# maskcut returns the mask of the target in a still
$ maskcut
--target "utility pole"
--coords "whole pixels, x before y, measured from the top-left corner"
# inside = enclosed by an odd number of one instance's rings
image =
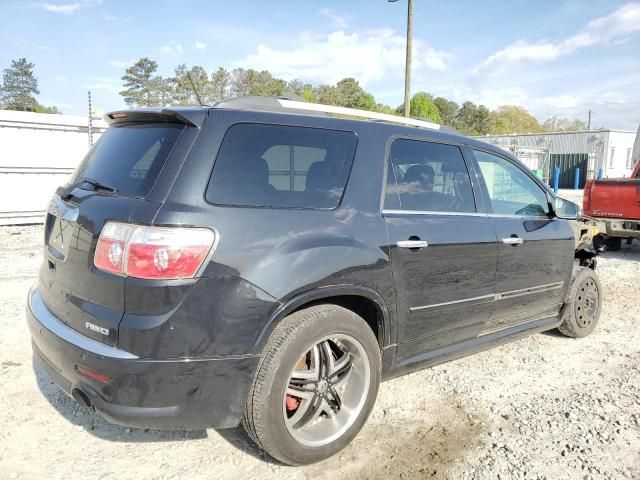
[[[411,95],[410,95],[412,52],[412,41],[413,19],[413,0],[408,0],[407,13],[406,47],[405,72],[404,106],[404,117],[410,117],[410,101]],[[393,3],[398,0],[388,0],[389,3]]]
[[[588,113],[588,118],[587,131],[590,131],[591,123],[591,118],[592,112],[590,109]]]
[[[405,68],[405,81],[404,104],[404,117],[410,117],[410,113],[411,77],[412,49],[412,40],[413,18],[413,0],[408,0],[407,25],[406,55]]]

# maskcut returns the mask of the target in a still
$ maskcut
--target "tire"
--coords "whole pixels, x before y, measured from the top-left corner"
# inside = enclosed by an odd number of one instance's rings
[[[620,237],[610,237],[606,238],[604,243],[606,247],[607,251],[617,251],[621,250],[622,242],[622,238]]]
[[[593,332],[599,320],[602,308],[602,288],[597,273],[591,269],[586,267],[577,267],[574,271],[572,281],[567,298],[567,303],[562,317],[563,323],[557,328],[561,333],[569,337],[576,338],[581,338],[586,336]]]
[[[341,450],[353,440],[365,423],[374,405],[381,378],[381,354],[377,339],[369,326],[360,316],[342,307],[330,304],[314,306],[295,312],[280,322],[271,335],[265,347],[246,403],[242,425],[257,446],[282,463],[290,465],[304,465],[324,460]],[[293,397],[292,393],[303,392],[305,397]],[[331,373],[325,377],[322,372],[337,372]],[[314,380],[300,380],[303,376]]]

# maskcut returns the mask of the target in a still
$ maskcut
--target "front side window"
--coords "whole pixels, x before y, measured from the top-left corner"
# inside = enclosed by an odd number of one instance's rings
[[[390,150],[384,208],[414,211],[422,211],[464,213],[475,212],[476,210],[470,178],[461,151],[457,146],[405,139],[398,139],[393,142]]]
[[[229,128],[224,138],[217,157],[206,194],[206,199],[213,204],[240,206],[328,209],[337,207],[342,197],[355,153],[357,138],[353,132],[340,131],[303,127],[262,124],[238,124]]]
[[[493,213],[501,215],[530,215],[537,216],[549,214],[549,208],[546,193],[522,170],[514,164],[504,158],[481,151],[474,150],[475,157],[479,165],[482,176],[487,189]]]

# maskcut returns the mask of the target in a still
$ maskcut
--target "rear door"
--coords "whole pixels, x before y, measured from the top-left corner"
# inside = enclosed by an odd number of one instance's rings
[[[184,124],[146,121],[111,125],[87,155],[74,174],[69,185],[60,189],[50,204],[45,225],[45,257],[40,273],[40,293],[47,308],[58,318],[79,332],[108,344],[115,345],[117,341],[117,329],[125,309],[125,278],[96,270],[93,264],[96,242],[106,220],[132,221],[139,223],[150,223],[161,204],[148,199],[174,148],[188,127]]]
[[[520,164],[505,156],[474,149],[473,152],[484,191],[485,203],[491,210],[489,215],[496,231],[498,242],[498,256],[496,280],[496,301],[484,334],[517,325],[557,315],[563,303],[572,272],[575,246],[572,229],[568,221],[550,217],[547,193]]]
[[[397,296],[398,332],[398,356],[408,357],[477,336],[482,330],[489,317],[494,296],[494,283],[497,257],[495,233],[491,221],[477,209],[469,173],[459,146],[455,145],[400,138],[392,142],[390,149],[386,192],[383,212],[388,232],[393,273]]]

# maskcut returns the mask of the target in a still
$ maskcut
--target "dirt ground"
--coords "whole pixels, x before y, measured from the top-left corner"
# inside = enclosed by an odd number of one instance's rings
[[[383,383],[372,418],[352,445],[326,462],[300,469],[275,464],[254,448],[241,430],[181,432],[162,432],[130,429],[109,424],[92,411],[83,408],[60,392],[45,376],[33,369],[29,336],[24,317],[25,299],[41,261],[41,227],[2,227],[0,237],[0,478],[103,479],[324,479],[423,478],[446,479],[640,479],[640,242],[601,257],[599,265],[605,301],[601,322],[593,335],[583,340],[568,339],[554,332],[537,335],[499,348]]]

